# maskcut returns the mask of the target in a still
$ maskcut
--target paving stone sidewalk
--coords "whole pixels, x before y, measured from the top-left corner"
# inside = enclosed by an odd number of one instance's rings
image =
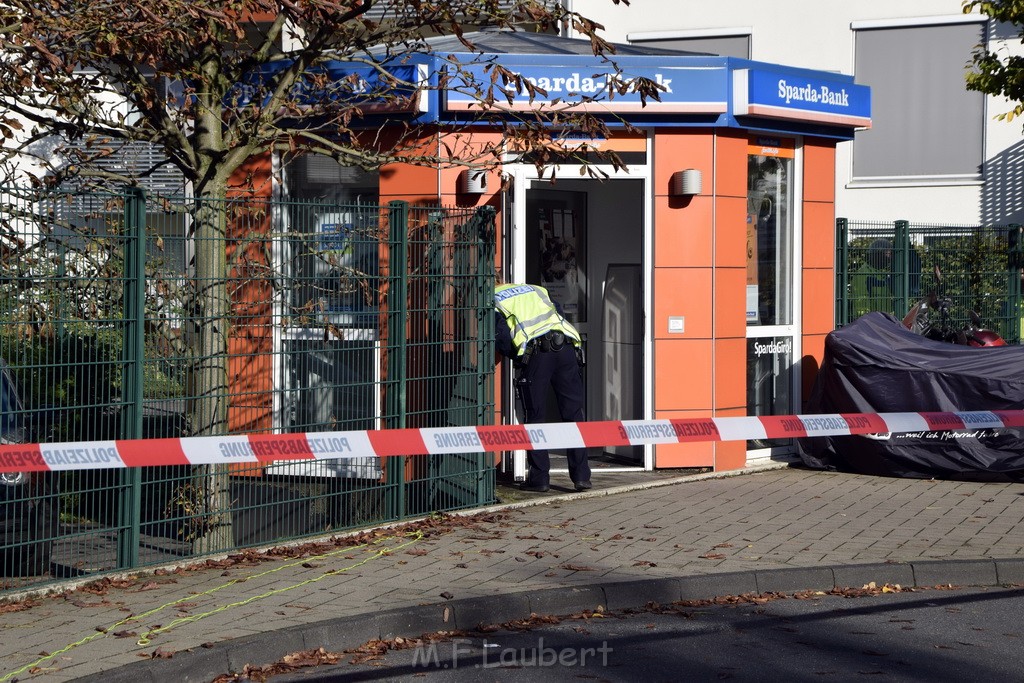
[[[272,560],[246,566],[141,576],[95,594],[79,591],[58,597],[42,597],[32,609],[0,614],[5,636],[0,647],[0,682],[18,680],[206,680],[248,664],[266,664],[289,652],[322,646],[336,652],[374,638],[465,628],[541,614],[560,614],[748,592],[791,591],[877,583],[989,585],[1024,584],[1024,484],[959,482],[880,478],[785,467],[729,476],[701,474],[639,488],[613,487],[543,500],[542,504],[490,508],[471,523],[425,538],[405,534],[401,527],[380,531],[375,542],[361,548],[343,548],[318,558]]]

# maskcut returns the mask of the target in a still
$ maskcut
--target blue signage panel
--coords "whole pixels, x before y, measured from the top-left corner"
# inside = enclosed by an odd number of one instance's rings
[[[733,71],[733,114],[737,116],[755,116],[813,122],[854,127],[871,127],[871,104],[870,87],[853,83],[853,78],[836,75],[799,73],[794,71],[752,68]]]
[[[687,66],[621,65],[621,88],[614,82],[612,68],[598,63],[582,64],[541,64],[534,62],[503,61],[502,66],[530,83],[535,89],[533,99],[527,88],[514,82],[503,83],[501,76],[492,81],[493,67],[482,63],[463,63],[456,69],[452,67],[444,107],[449,111],[469,111],[487,109],[514,111],[528,111],[539,107],[622,113],[628,112],[718,114],[726,112],[728,103],[728,72],[724,64]],[[631,82],[639,78],[646,78],[661,86],[658,94],[660,101],[648,97],[644,99]],[[492,101],[477,90],[490,88],[493,82]],[[458,69],[464,72],[464,77],[455,74]]]
[[[357,106],[363,110],[408,111],[418,92],[422,77],[420,68],[414,64],[387,66],[390,77],[375,68],[341,61],[330,61],[308,68],[292,88],[291,94],[300,106],[321,106],[332,103],[348,106]],[[264,64],[229,91],[228,100],[235,106],[245,106],[262,96],[264,104],[271,95],[267,90],[276,74],[290,67],[292,60],[281,60]]]

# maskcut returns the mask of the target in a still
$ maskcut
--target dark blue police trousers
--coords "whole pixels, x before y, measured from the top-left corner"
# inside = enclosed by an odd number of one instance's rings
[[[561,421],[566,422],[579,422],[584,420],[585,392],[574,348],[569,342],[559,350],[546,352],[535,350],[522,372],[520,386],[526,423],[546,422],[546,412],[549,389],[554,390]],[[545,487],[549,485],[550,456],[547,450],[533,450],[527,452],[528,470],[526,482],[528,486]],[[566,451],[570,479],[575,483],[590,481],[591,473],[585,448],[573,448]]]

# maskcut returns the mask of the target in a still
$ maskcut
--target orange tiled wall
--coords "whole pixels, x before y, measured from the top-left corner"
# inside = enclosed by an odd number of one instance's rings
[[[801,367],[802,397],[806,401],[823,357],[825,336],[834,328],[835,289],[835,142],[807,137],[804,142],[803,232],[802,352]]]
[[[744,324],[746,143],[744,137],[719,135],[716,141],[713,131],[659,130],[654,139],[654,255],[653,260],[654,418],[663,419],[739,414],[745,412],[745,329]],[[729,469],[742,466],[743,444],[709,443],[657,445],[654,458],[657,467],[711,467]],[[684,168],[700,169],[703,176],[703,194],[689,198],[671,197],[668,190],[673,173]],[[668,332],[669,316],[684,317],[684,333]]]
[[[660,419],[712,416],[725,417],[746,415],[746,324],[745,320],[747,135],[745,131],[705,132],[691,130],[657,132],[654,144],[654,360],[654,417]],[[802,377],[806,397],[820,361],[825,336],[832,328],[833,315],[834,191],[834,142],[811,139],[805,141],[803,204],[803,342]],[[745,441],[660,445],[655,448],[656,467],[712,467],[716,470],[738,469],[746,465]],[[683,168],[700,168],[704,177],[703,194],[690,198],[669,197],[668,189],[672,173]],[[684,333],[668,332],[668,316],[684,316]]]

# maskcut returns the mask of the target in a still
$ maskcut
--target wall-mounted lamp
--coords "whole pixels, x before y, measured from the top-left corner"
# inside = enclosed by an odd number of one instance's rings
[[[688,169],[676,172],[672,175],[670,191],[671,196],[690,196],[702,194],[702,172],[698,169]]]
[[[462,193],[467,194],[484,194],[487,190],[487,171],[483,170],[468,169],[462,172],[459,182],[459,188]]]

